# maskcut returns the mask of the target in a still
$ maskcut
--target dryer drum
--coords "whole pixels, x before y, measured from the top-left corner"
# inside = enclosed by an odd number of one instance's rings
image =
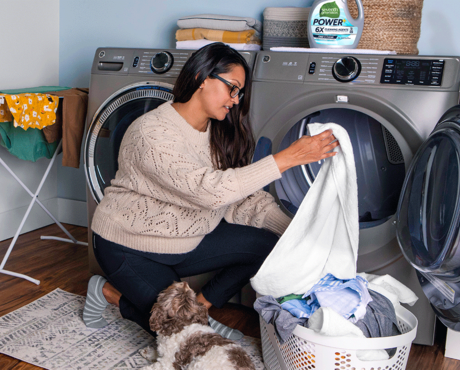
[[[303,135],[308,135],[308,124],[334,122],[345,128],[349,134],[353,146],[357,175],[360,224],[361,229],[373,227],[382,224],[392,217],[396,212],[399,197],[405,175],[405,168],[403,156],[400,147],[390,132],[380,123],[371,117],[361,112],[350,109],[338,108],[332,108],[319,111],[305,117],[294,125],[287,133],[282,140],[278,151],[285,149],[293,142]],[[315,179],[323,163],[312,163],[305,166],[295,167],[285,172],[282,178],[274,183],[276,194],[280,201],[290,213],[295,214],[302,201]],[[264,142],[266,147],[268,138],[263,138],[258,141],[259,148],[255,151],[260,158],[263,151],[260,147]],[[265,150],[265,155],[271,154]]]
[[[172,90],[172,85],[164,86],[137,84],[116,93],[104,103],[95,115],[89,128],[86,141],[85,152],[86,174],[92,195],[98,204],[102,198],[104,190],[115,176],[118,166],[118,154],[122,139],[126,131],[132,122],[145,113],[154,109],[165,102],[173,99]]]

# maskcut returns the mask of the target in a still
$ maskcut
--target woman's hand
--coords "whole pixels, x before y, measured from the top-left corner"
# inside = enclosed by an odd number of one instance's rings
[[[287,148],[274,155],[275,160],[281,173],[289,169],[298,165],[302,165],[312,163],[336,155],[336,152],[332,152],[333,149],[339,145],[331,130],[327,130],[315,136],[303,136],[294,142]]]

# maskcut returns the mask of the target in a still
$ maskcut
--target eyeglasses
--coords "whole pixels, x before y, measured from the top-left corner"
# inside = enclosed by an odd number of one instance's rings
[[[212,73],[209,75],[221,81],[227,85],[231,88],[230,93],[231,98],[234,98],[238,96],[239,101],[240,100],[243,98],[244,94],[239,87],[233,84],[219,76],[216,74]]]

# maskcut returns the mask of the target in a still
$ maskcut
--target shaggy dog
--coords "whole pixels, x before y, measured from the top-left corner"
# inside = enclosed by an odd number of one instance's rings
[[[236,343],[217,334],[208,324],[208,315],[206,307],[196,301],[196,295],[186,282],[176,282],[159,294],[158,298],[152,309],[150,320],[150,328],[158,333],[157,342],[158,359],[155,363],[142,369],[147,370],[178,370],[182,369],[197,370],[255,370],[254,365],[245,351]],[[146,358],[150,355],[148,350],[141,354]]]

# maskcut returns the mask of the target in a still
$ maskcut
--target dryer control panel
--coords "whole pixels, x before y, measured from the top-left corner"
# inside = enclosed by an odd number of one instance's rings
[[[444,68],[444,60],[440,59],[436,60],[410,59],[385,58],[380,82],[386,84],[405,84],[424,85],[439,86],[441,85]]]
[[[331,82],[370,84],[378,83],[381,61],[378,57],[365,55],[361,56],[340,56],[340,54],[331,54],[327,55],[310,55],[310,58],[315,59],[315,60],[309,63],[317,63],[317,68],[316,74],[312,76],[314,80],[318,81]],[[343,77],[343,70],[350,73]],[[319,56],[319,62],[315,61]]]
[[[405,88],[450,90],[455,88],[460,76],[460,57],[414,56],[399,56],[372,54],[353,54],[351,49],[351,54],[334,53],[284,52],[262,51],[258,53],[254,76],[255,81],[278,81],[288,83],[314,83],[340,85],[344,87],[362,85],[392,89],[397,88]]]

